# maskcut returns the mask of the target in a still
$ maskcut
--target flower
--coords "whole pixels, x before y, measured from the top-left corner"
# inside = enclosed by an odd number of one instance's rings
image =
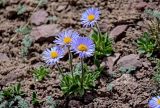
[[[92,56],[95,50],[95,44],[94,43],[90,38],[86,37],[78,37],[77,39],[73,41],[72,46],[72,51],[73,51],[77,54],[79,54],[79,57],[82,58],[88,57]]]
[[[96,23],[99,18],[100,14],[100,12],[98,8],[90,8],[86,10],[82,15],[81,19],[81,23],[82,23],[84,27],[93,27],[95,23]]]
[[[58,34],[58,36],[54,42],[58,45],[64,46],[69,45],[71,45],[72,41],[76,38],[79,37],[79,34],[76,32],[72,30],[66,30]]]
[[[160,96],[156,96],[158,97],[152,97],[152,98],[149,102],[149,107],[152,108],[160,108]]]
[[[57,46],[50,49],[47,49],[42,53],[43,57],[42,56],[43,60],[48,64],[46,65],[54,65],[56,62],[60,61],[58,60],[64,56],[64,51],[61,47]]]

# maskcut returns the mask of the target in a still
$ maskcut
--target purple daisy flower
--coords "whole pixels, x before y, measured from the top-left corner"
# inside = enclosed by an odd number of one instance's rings
[[[64,50],[60,47],[57,46],[50,49],[47,49],[42,53],[43,57],[42,56],[43,60],[48,64],[46,65],[53,65],[57,62],[58,62],[60,58],[63,58],[64,54]]]
[[[69,45],[71,45],[72,41],[76,38],[79,37],[79,34],[76,32],[72,30],[66,30],[58,34],[58,36],[54,42],[58,45],[64,46]]]
[[[151,101],[150,99],[149,102],[149,107],[152,108],[160,108],[160,96],[156,96],[158,97],[152,97]]]
[[[97,21],[98,19],[99,21],[100,13],[100,12],[98,8],[90,8],[86,10],[82,15],[81,19],[81,23],[82,23],[84,27],[93,27],[94,25]]]
[[[79,54],[79,57],[82,58],[88,57],[92,56],[95,50],[95,44],[94,43],[90,38],[86,37],[79,37],[75,40],[74,41],[72,44],[72,51],[73,51],[77,54]]]

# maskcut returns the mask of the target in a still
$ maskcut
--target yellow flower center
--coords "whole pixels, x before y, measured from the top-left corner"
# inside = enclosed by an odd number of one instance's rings
[[[88,14],[88,19],[89,21],[93,21],[95,19],[95,15],[91,14],[89,16]]]
[[[73,40],[69,37],[65,37],[64,40],[63,40],[65,44],[68,44]]]
[[[158,99],[157,101],[157,105],[158,103],[160,106],[160,99]]]
[[[51,58],[53,58],[53,59],[58,57],[58,53],[56,51],[52,51],[50,54]]]
[[[88,49],[86,45],[82,44],[81,43],[78,47],[78,50],[81,51],[87,51]]]

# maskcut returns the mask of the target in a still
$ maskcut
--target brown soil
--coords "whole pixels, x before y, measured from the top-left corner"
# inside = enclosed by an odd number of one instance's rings
[[[32,74],[32,70],[36,67],[43,65],[45,65],[41,58],[41,54],[44,49],[52,47],[54,44],[46,39],[42,41],[35,41],[32,45],[28,56],[26,60],[20,56],[21,43],[23,36],[19,33],[11,42],[11,40],[16,34],[15,30],[22,25],[24,25],[29,19],[36,5],[32,0],[7,0],[7,4],[0,8],[0,60],[1,58],[0,67],[0,85],[1,89],[2,89],[11,84],[18,82],[22,83],[22,89],[27,95],[26,99],[31,100],[31,94],[34,90],[38,93],[38,98],[44,101],[46,96],[52,96],[58,104],[58,108],[63,108],[65,103],[65,98],[64,98],[59,86],[59,75],[57,71],[56,67],[52,67],[49,75],[44,81],[40,82],[35,82]],[[116,41],[114,44],[115,52],[121,54],[120,58],[127,55],[132,54],[138,54],[137,49],[135,42],[141,35],[146,29],[144,19],[146,16],[143,12],[145,8],[150,8],[160,10],[160,4],[159,0],[152,0],[152,2],[148,2],[147,0],[48,0],[48,4],[37,9],[43,9],[48,12],[49,16],[56,16],[57,19],[53,22],[60,30],[71,27],[78,31],[80,33],[84,35],[89,35],[90,29],[85,30],[81,25],[80,22],[81,13],[89,7],[98,7],[101,11],[101,20],[98,22],[102,31],[110,33],[112,29],[120,25],[127,25],[127,29],[122,35],[121,37],[117,37]],[[154,70],[154,65],[148,60],[144,57],[140,57],[139,60],[143,65],[137,69],[135,73],[131,75],[129,74],[121,74],[118,70],[118,66],[117,64],[113,67],[114,77],[108,76],[106,74],[102,74],[100,78],[97,81],[97,88],[93,91],[89,91],[85,94],[83,102],[81,99],[71,99],[68,104],[68,108],[148,108],[148,101],[154,93],[158,90],[157,86],[153,83],[152,78]],[[27,11],[22,15],[16,15],[16,10],[19,3],[25,3],[27,6]],[[64,59],[61,64],[67,67],[69,66]],[[111,91],[108,90],[108,87],[111,83],[113,87]],[[48,21],[41,25],[51,24],[53,23]],[[42,102],[42,108],[48,107]],[[105,72],[108,72],[107,64]],[[104,58],[104,63],[107,60]],[[36,27],[34,24],[32,27]],[[143,4],[145,1],[146,5]]]

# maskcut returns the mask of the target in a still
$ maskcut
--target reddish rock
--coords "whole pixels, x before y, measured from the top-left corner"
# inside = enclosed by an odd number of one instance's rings
[[[145,8],[148,4],[145,2],[140,2],[136,5],[136,9],[141,10]]]
[[[137,59],[139,59],[139,56],[135,54],[132,54],[125,56],[119,59],[120,60],[116,63],[120,66],[118,67],[136,67],[134,68],[142,67],[142,62],[141,62]]]
[[[47,22],[48,13],[44,10],[40,10],[34,13],[33,14],[31,17],[31,23],[37,25],[39,25]]]
[[[112,82],[111,83],[114,88],[116,88],[121,85],[129,87],[127,86],[129,86],[133,88],[136,88],[138,86],[138,82],[137,84],[136,79],[129,74],[124,74],[119,78],[118,78]]]
[[[67,7],[67,5],[65,4],[61,5],[59,5],[56,10],[56,11],[61,12],[61,11],[66,9]]]
[[[109,36],[111,36],[109,37],[115,40],[119,40],[117,39],[121,38],[121,34],[124,33],[128,26],[126,25],[120,25],[116,27],[110,32]]]
[[[31,32],[31,35],[34,41],[43,41],[47,39],[49,39],[49,41],[54,41],[52,39],[54,35],[58,33],[60,30],[58,27],[59,26],[55,24],[51,24],[49,25],[44,25],[36,27],[33,28]]]
[[[9,61],[9,59],[7,55],[3,53],[0,53],[0,59],[1,63],[3,61]]]
[[[23,69],[19,69],[19,68],[11,72],[4,77],[2,79],[0,82],[0,86],[4,86],[8,83],[15,81],[17,79],[26,75],[26,70],[23,71]]]
[[[109,69],[109,73],[111,73],[113,71],[113,67],[115,63],[119,58],[120,57],[120,53],[115,53],[114,55],[107,58],[107,65]]]

